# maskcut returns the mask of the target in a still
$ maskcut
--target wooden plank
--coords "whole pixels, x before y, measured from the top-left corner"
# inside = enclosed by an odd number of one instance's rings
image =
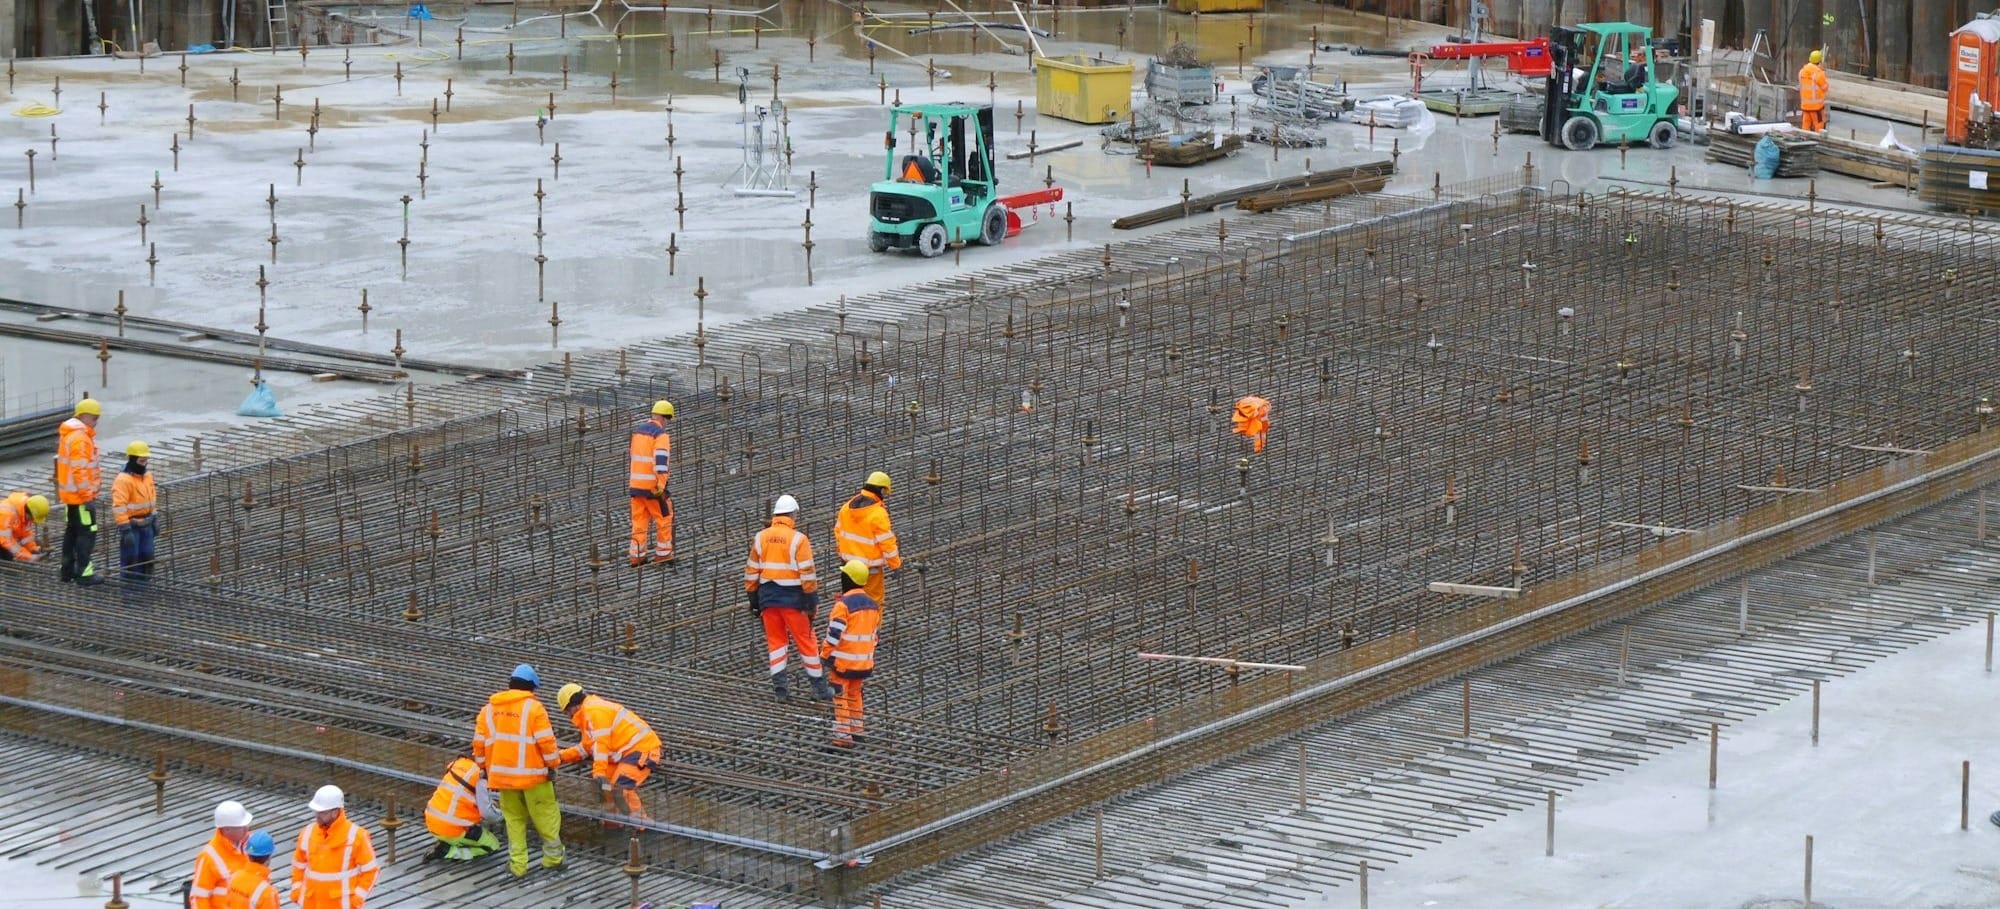
[[[1922,87],[1829,71],[1828,104],[1836,111],[1847,111],[1905,124],[1941,128],[1946,118],[1946,102],[1942,92]]]
[[[1148,226],[1197,213],[1204,213],[1237,201],[1246,196],[1286,189],[1293,189],[1372,176],[1385,176],[1393,174],[1393,162],[1386,160],[1266,181],[1192,198],[1184,203],[1176,203],[1127,215],[1114,221],[1113,228],[1122,230]]]
[[[1389,178],[1385,175],[1321,184],[1317,186],[1247,196],[1237,201],[1236,207],[1239,211],[1262,212],[1287,206],[1322,201],[1343,196],[1367,192],[1377,192],[1384,188]]]

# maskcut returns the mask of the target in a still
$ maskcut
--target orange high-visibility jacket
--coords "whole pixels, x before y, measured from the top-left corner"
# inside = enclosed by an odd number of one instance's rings
[[[305,909],[360,909],[375,882],[379,869],[368,832],[350,821],[344,810],[330,826],[323,828],[316,822],[309,822],[299,836],[293,857],[291,898]]]
[[[650,497],[667,488],[670,475],[671,439],[663,421],[649,418],[636,426],[629,440],[629,474],[628,489],[632,497]]]
[[[39,547],[34,535],[34,522],[27,508],[28,493],[16,491],[0,503],[0,548],[16,559],[24,559],[35,554]]]
[[[822,658],[831,660],[835,675],[847,678],[864,678],[872,673],[881,612],[879,605],[863,591],[858,589],[847,592],[837,599],[829,617],[825,644],[822,648]]]
[[[774,516],[771,524],[754,538],[744,573],[745,590],[756,590],[762,583],[795,588],[805,593],[816,593],[818,585],[811,544],[805,535],[796,530],[793,515]]]
[[[1245,396],[1237,401],[1232,416],[1232,431],[1237,434],[1252,438],[1254,442],[1254,450],[1259,452],[1263,450],[1270,424],[1270,414],[1271,406],[1268,400],[1255,396]]]
[[[473,756],[482,768],[490,789],[505,791],[530,789],[550,780],[553,769],[561,765],[558,746],[545,709],[531,691],[511,689],[494,694],[478,716],[473,743]]]
[[[476,762],[468,757],[459,757],[451,763],[427,804],[425,814],[427,830],[440,838],[453,839],[463,836],[471,827],[481,823],[489,796],[483,777]]]
[[[191,890],[189,891],[190,905],[194,909],[221,909],[219,899],[226,890],[233,874],[249,862],[240,849],[217,831],[196,857]]]
[[[1826,105],[1830,84],[1824,70],[1821,65],[1808,62],[1799,70],[1800,105],[1802,110],[1812,111],[1823,109]]]
[[[836,548],[843,560],[859,560],[870,566],[872,572],[885,568],[900,569],[902,561],[885,503],[874,493],[864,489],[843,505],[838,512],[835,529]]]
[[[266,864],[246,861],[245,865],[232,876],[217,903],[218,909],[279,909],[280,903],[277,887],[269,881],[270,870]]]
[[[156,492],[154,479],[150,471],[142,476],[122,471],[114,478],[112,497],[114,522],[120,526],[125,526],[133,520],[151,516],[155,509]]]
[[[81,505],[93,502],[100,492],[101,476],[93,428],[74,417],[59,426],[59,443],[56,461],[56,477],[60,500],[64,505]]]
[[[661,740],[650,726],[622,705],[596,695],[587,695],[575,716],[581,740],[578,745],[563,749],[561,755],[564,764],[580,761],[587,755],[591,758],[593,776],[610,778],[614,765],[632,755],[657,755],[662,747]]]

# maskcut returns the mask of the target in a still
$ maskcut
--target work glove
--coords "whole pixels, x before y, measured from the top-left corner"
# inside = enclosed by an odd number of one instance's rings
[[[754,588],[746,591],[746,596],[748,604],[753,615],[760,617],[761,613],[761,608],[759,605],[758,591]]]

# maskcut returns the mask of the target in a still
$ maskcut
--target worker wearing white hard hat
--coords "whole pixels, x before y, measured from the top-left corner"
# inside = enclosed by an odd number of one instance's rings
[[[192,879],[186,889],[187,904],[194,909],[220,909],[222,898],[234,873],[248,861],[242,848],[251,831],[252,815],[240,802],[231,800],[219,803],[213,813],[214,834],[197,855]]]
[[[816,700],[830,700],[833,694],[825,679],[811,620],[817,605],[818,580],[814,565],[812,544],[795,526],[799,504],[792,495],[779,495],[773,506],[770,524],[753,539],[744,574],[744,588],[753,613],[758,615],[765,630],[769,670],[775,695],[781,700],[788,699],[788,639],[799,651]]]
[[[292,858],[291,899],[303,909],[360,909],[375,883],[379,870],[368,831],[350,821],[344,810],[344,792],[336,785],[325,785],[318,789],[307,804],[315,819],[300,832]]]

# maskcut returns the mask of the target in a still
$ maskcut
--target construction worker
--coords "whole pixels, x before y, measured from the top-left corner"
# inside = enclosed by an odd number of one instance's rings
[[[59,445],[56,460],[56,474],[59,496],[67,511],[59,580],[87,586],[103,583],[94,568],[93,556],[98,528],[94,509],[102,486],[95,436],[95,429],[102,414],[101,404],[95,399],[85,398],[76,405],[73,416],[59,426]]]
[[[568,715],[581,739],[578,745],[563,749],[560,754],[564,764],[577,763],[588,757],[608,811],[620,811],[613,798],[614,790],[622,793],[625,811],[639,820],[650,820],[638,791],[662,759],[662,743],[655,731],[643,720],[622,705],[585,691],[580,684],[572,682],[562,686],[557,695],[558,708]]]
[[[629,441],[629,474],[628,489],[632,525],[628,561],[633,567],[647,563],[648,532],[650,524],[655,534],[651,559],[662,564],[675,559],[673,541],[673,510],[669,490],[671,439],[666,427],[675,415],[674,404],[661,399],[653,404],[650,416],[635,427]]]
[[[1800,128],[1805,131],[1824,132],[1827,125],[1826,107],[1830,84],[1822,65],[1823,53],[1819,50],[1814,50],[1809,54],[1808,61],[1798,73],[1801,113]]]
[[[816,700],[829,700],[833,695],[823,676],[811,619],[816,610],[818,582],[811,545],[806,535],[796,529],[797,500],[789,494],[779,496],[774,505],[771,523],[754,538],[744,572],[744,585],[753,612],[760,616],[766,635],[770,673],[775,694],[781,700],[788,699],[788,661],[787,636],[798,648]]]
[[[1270,425],[1271,406],[1269,400],[1256,396],[1246,396],[1236,401],[1232,415],[1232,432],[1253,439],[1253,452],[1260,452],[1264,450]]]
[[[114,478],[112,496],[114,522],[118,528],[121,576],[126,581],[146,580],[152,573],[156,538],[155,503],[155,481],[148,471],[150,448],[144,441],[133,441],[126,448],[127,462],[122,472]]]
[[[218,901],[228,887],[233,875],[245,862],[244,845],[251,832],[252,814],[239,802],[231,800],[219,803],[213,813],[214,834],[196,857],[192,880],[186,893],[186,903],[192,909],[218,909],[222,904]]]
[[[497,816],[491,793],[477,763],[468,753],[462,753],[451,762],[426,806],[425,817],[426,828],[437,841],[423,861],[438,859],[465,861],[482,857],[498,850],[500,845],[497,835],[483,826],[483,822]]]
[[[562,764],[559,749],[544,707],[535,697],[540,677],[530,664],[517,665],[509,677],[509,689],[494,694],[477,718],[472,754],[490,788],[497,792],[508,839],[510,872],[517,877],[526,875],[528,865],[527,828],[531,822],[542,840],[542,866],[551,870],[561,866],[566,852],[560,838],[561,817],[552,782],[553,771]]]
[[[842,561],[860,561],[869,567],[867,593],[879,605],[884,604],[885,578],[887,571],[901,569],[902,560],[885,503],[892,486],[890,477],[884,471],[874,471],[867,476],[863,488],[839,509],[835,529],[836,549]]]
[[[279,909],[280,903],[277,887],[271,883],[269,861],[275,852],[275,840],[265,831],[255,831],[247,838],[244,849],[246,860],[232,876],[216,903],[219,909]]]
[[[0,561],[35,562],[38,558],[39,545],[34,534],[35,525],[44,524],[50,509],[49,499],[41,495],[30,495],[23,491],[16,491],[0,502]]]
[[[349,820],[344,811],[344,791],[334,784],[318,788],[308,805],[315,818],[300,832],[292,860],[290,899],[305,909],[361,909],[378,876],[379,870],[369,832]]]
[[[863,682],[872,673],[881,613],[880,605],[867,592],[866,586],[871,579],[870,567],[859,560],[848,560],[841,568],[842,594],[832,607],[821,654],[830,664],[835,695],[832,746],[850,748],[863,737]]]

